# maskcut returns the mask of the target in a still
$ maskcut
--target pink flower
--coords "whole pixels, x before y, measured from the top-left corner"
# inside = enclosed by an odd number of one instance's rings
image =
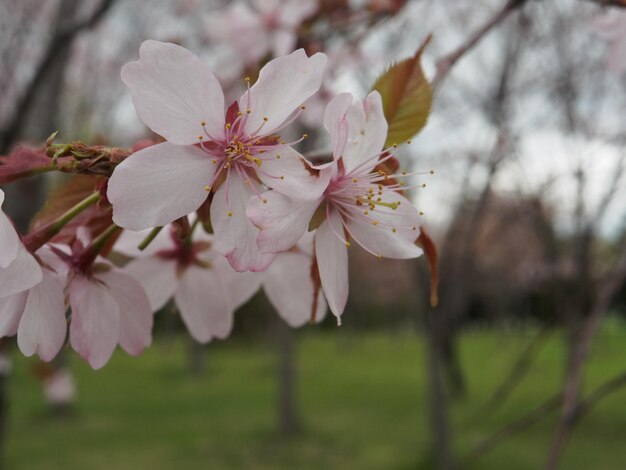
[[[402,259],[418,257],[423,251],[415,245],[419,214],[410,201],[399,193],[404,187],[394,179],[408,175],[389,175],[375,167],[393,156],[383,149],[387,133],[387,125],[383,113],[381,96],[373,91],[362,104],[347,93],[339,95],[328,104],[323,122],[331,138],[334,161],[321,167],[321,173],[330,179],[322,197],[311,200],[294,200],[275,191],[269,191],[251,201],[248,207],[248,216],[261,230],[257,240],[261,252],[279,252],[287,249],[297,241],[307,229],[312,218],[317,214],[323,221],[315,233],[315,252],[322,286],[332,312],[339,318],[345,307],[348,295],[348,249],[351,239],[375,256]]]
[[[251,9],[245,2],[233,2],[230,7],[221,14],[212,16],[209,20],[208,24],[210,36],[218,41],[225,42],[233,47],[246,65],[253,66],[270,54],[274,57],[285,55],[293,51],[297,41],[297,30],[303,22],[318,10],[318,0],[253,0]]]
[[[225,255],[237,271],[261,271],[269,265],[274,255],[260,253],[254,241],[259,230],[246,218],[245,210],[249,197],[262,191],[262,184],[292,197],[315,197],[323,191],[324,184],[303,157],[275,134],[296,118],[304,101],[319,89],[326,57],[320,53],[308,58],[302,49],[271,61],[260,72],[258,81],[225,113],[223,92],[216,78],[200,59],[182,47],[155,41],[146,41],[141,45],[139,61],[128,64],[122,69],[122,79],[130,89],[138,115],[153,131],[165,137],[169,141],[136,152],[118,166],[109,181],[108,197],[113,206],[113,219],[118,225],[133,230],[165,225],[196,210],[207,198],[207,191],[214,192],[211,210],[211,220],[215,234],[215,249]]]
[[[264,273],[241,273],[234,271],[225,258],[212,248],[214,238],[198,229],[192,242],[181,242],[170,227],[166,227],[142,253],[135,247],[148,232],[131,233],[126,231],[115,246],[122,253],[137,258],[126,265],[126,271],[140,282],[148,295],[153,311],[161,309],[169,299],[173,299],[189,332],[194,339],[204,344],[215,338],[224,339],[230,335],[233,326],[235,310],[249,300],[263,284],[269,300],[289,326],[298,327],[308,322],[315,307],[315,320],[320,321],[324,318],[326,307],[321,291],[314,303],[314,287],[311,277],[311,263],[312,239],[304,240],[291,252],[279,254]]]
[[[71,306],[70,345],[96,370],[106,364],[118,343],[129,354],[138,356],[151,342],[152,318],[149,302],[139,283],[132,277],[103,260],[98,260],[92,269],[86,270],[77,268],[80,251],[71,252],[69,247],[47,245],[37,250],[37,256],[42,261],[43,275],[40,283],[27,290],[0,300],[0,336],[11,336],[17,334],[18,346],[25,356],[36,354],[44,361],[52,360],[64,344],[67,333],[66,309]],[[66,292],[70,299],[66,306]]]
[[[41,281],[42,277],[42,271],[39,265],[35,259],[28,251],[21,242],[20,238],[8,217],[2,212],[2,206],[5,197],[4,192],[0,189],[0,300],[22,291],[29,289]]]
[[[597,33],[607,39],[611,45],[606,59],[606,65],[607,69],[619,77],[626,69],[626,11],[615,11],[596,18],[594,22],[594,26]]]
[[[212,237],[203,233],[196,236],[194,241],[182,242],[175,236],[171,227],[165,227],[143,253],[135,248],[147,232],[133,233],[125,232],[116,245],[117,250],[127,255],[138,257],[125,266],[126,271],[140,282],[149,298],[151,310],[155,312],[160,309],[173,297],[183,320],[191,336],[200,343],[207,343],[214,338],[225,339],[232,331],[234,310],[249,299],[260,287],[260,277],[254,272],[239,273],[233,270],[225,258],[214,250]]]

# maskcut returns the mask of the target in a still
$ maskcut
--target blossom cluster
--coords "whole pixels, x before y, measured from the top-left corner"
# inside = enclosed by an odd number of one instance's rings
[[[288,141],[282,137],[302,113],[305,102],[321,88],[327,57],[321,52],[309,56],[302,48],[266,63],[255,82],[246,78],[247,89],[237,101],[226,103],[221,83],[202,60],[181,46],[150,40],[141,44],[139,60],[125,65],[121,74],[140,120],[164,140],[142,148],[120,161],[94,197],[112,208],[112,225],[96,234],[86,225],[78,228],[70,240],[30,238],[23,241],[0,209],[0,336],[16,335],[21,352],[50,361],[67,341],[94,369],[104,366],[118,345],[129,354],[140,354],[152,341],[153,314],[173,299],[191,336],[201,343],[230,335],[235,310],[261,288],[282,318],[292,327],[323,320],[328,306],[339,323],[348,299],[348,251],[354,243],[379,258],[409,259],[423,254],[418,244],[420,214],[405,194],[404,178],[412,175],[394,170],[394,146],[385,148],[388,132],[381,95],[375,90],[361,101],[348,93],[339,94],[327,105],[322,122],[331,144],[328,161],[312,162],[294,148],[307,135]],[[104,255],[113,250],[131,261],[118,267]],[[5,196],[0,190],[0,208]]]

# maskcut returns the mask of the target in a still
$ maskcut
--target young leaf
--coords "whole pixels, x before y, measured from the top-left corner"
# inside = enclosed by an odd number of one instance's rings
[[[389,125],[386,146],[402,143],[417,134],[425,125],[430,111],[432,100],[432,89],[424,74],[421,64],[421,56],[432,36],[428,36],[413,57],[404,60],[390,67],[374,84],[373,89],[378,91],[382,97],[384,114]]]

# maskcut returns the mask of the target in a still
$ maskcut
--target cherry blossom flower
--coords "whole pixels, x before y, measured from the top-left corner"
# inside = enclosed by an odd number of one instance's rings
[[[619,77],[626,69],[626,11],[615,11],[599,17],[594,22],[594,26],[597,33],[609,41],[610,47],[606,60],[606,65],[607,69]]]
[[[326,306],[321,290],[315,296],[315,288],[311,278],[312,256],[312,237],[302,239],[292,251],[279,254],[264,273],[235,272],[225,258],[213,249],[213,237],[198,229],[192,242],[180,242],[172,227],[166,227],[143,252],[135,248],[147,232],[125,232],[115,246],[120,253],[137,258],[125,266],[126,272],[132,275],[141,283],[149,297],[153,311],[161,309],[169,299],[173,299],[189,332],[194,339],[204,344],[215,338],[225,339],[232,330],[235,310],[249,300],[262,285],[270,301],[282,318],[292,327],[301,327],[313,317],[318,322],[325,318]]]
[[[321,167],[321,173],[329,176],[329,182],[322,197],[311,200],[294,200],[275,191],[269,191],[250,201],[247,215],[261,230],[257,240],[261,252],[279,252],[287,249],[297,241],[307,229],[312,219],[320,217],[323,221],[315,233],[315,252],[322,286],[332,312],[339,318],[345,307],[348,295],[348,249],[352,240],[377,257],[404,259],[418,257],[423,252],[415,243],[418,233],[419,212],[401,193],[405,188],[396,180],[409,174],[389,175],[376,167],[393,156],[383,148],[387,133],[387,125],[383,113],[381,97],[377,92],[372,92],[363,103],[355,101],[350,93],[340,94],[328,104],[324,118],[324,125],[330,135],[334,161]]]
[[[29,289],[0,300],[0,336],[17,336],[18,346],[25,356],[36,354],[44,361],[50,361],[55,357],[65,342],[67,334],[66,308],[71,306],[70,345],[96,370],[107,363],[118,343],[128,354],[137,355],[151,344],[152,314],[148,300],[140,284],[132,277],[102,259],[97,259],[92,268],[79,269],[79,262],[84,246],[81,242],[76,242],[72,249],[66,246],[45,245],[36,252],[42,264],[42,281]]]
[[[231,333],[234,310],[247,301],[259,288],[261,279],[257,273],[249,272],[240,273],[234,270],[223,256],[213,249],[213,238],[198,229],[193,241],[181,241],[175,234],[175,229],[169,226],[160,232],[151,244],[142,252],[135,248],[147,232],[124,232],[115,249],[126,255],[137,257],[125,266],[125,271],[140,282],[149,298],[151,310],[155,312],[163,307],[172,297],[191,336],[198,342],[206,343],[215,338],[224,339]]]
[[[0,189],[0,299],[7,297],[30,288],[40,282],[42,278],[42,271],[39,265],[35,259],[23,245],[12,223],[2,210],[5,194]]]
[[[302,49],[274,60],[261,69],[257,82],[225,112],[222,88],[207,66],[198,57],[178,45],[146,40],[141,47],[139,61],[128,64],[122,69],[122,79],[130,89],[137,112],[142,121],[155,132],[166,138],[166,142],[144,149],[130,156],[115,169],[108,186],[108,197],[113,206],[113,218],[116,224],[134,231],[167,224],[194,211],[207,199],[208,191],[214,193],[211,206],[211,220],[215,235],[215,249],[225,255],[236,271],[263,271],[273,259],[273,254],[259,252],[255,240],[258,230],[246,217],[245,209],[250,196],[261,193],[263,184],[291,197],[315,197],[323,191],[325,184],[302,156],[290,146],[297,142],[285,143],[276,133],[296,119],[304,102],[319,89],[326,60],[324,53],[308,57]]]
[[[274,57],[285,55],[293,51],[297,41],[297,30],[303,22],[318,10],[318,0],[253,0],[251,9],[247,3],[239,1],[233,2],[230,7],[220,14],[212,15],[208,21],[209,35],[216,40],[228,44],[236,50],[236,56],[240,57],[246,66],[253,66],[270,54]]]

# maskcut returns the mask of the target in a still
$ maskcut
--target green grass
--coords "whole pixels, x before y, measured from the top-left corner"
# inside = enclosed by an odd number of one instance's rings
[[[186,364],[187,342],[162,340],[138,359],[117,353],[107,367],[95,373],[75,357],[71,357],[78,384],[79,398],[74,415],[61,419],[51,416],[42,398],[39,384],[30,371],[34,362],[17,356],[10,389],[11,411],[6,452],[7,469],[184,469],[191,468],[318,469],[322,468],[387,469],[431,468],[428,452],[428,418],[425,388],[424,354],[421,341],[413,335],[357,333],[340,330],[299,334],[298,398],[304,430],[298,437],[282,438],[275,431],[276,377],[274,352],[270,344],[236,341],[209,346],[206,373],[198,378],[188,374]],[[462,359],[468,375],[469,393],[465,400],[453,403],[451,410],[457,451],[461,453],[511,419],[525,412],[557,389],[562,375],[563,351],[560,339],[555,337],[543,347],[531,372],[514,394],[499,410],[468,423],[469,417],[484,401],[530,338],[530,334],[485,332],[466,334],[461,344]],[[626,426],[626,388],[607,399],[581,422],[568,446],[562,469],[624,469]],[[489,453],[471,467],[477,469],[540,469],[556,419],[552,414]],[[586,381],[587,389],[626,368],[626,334],[606,332],[597,340]]]

